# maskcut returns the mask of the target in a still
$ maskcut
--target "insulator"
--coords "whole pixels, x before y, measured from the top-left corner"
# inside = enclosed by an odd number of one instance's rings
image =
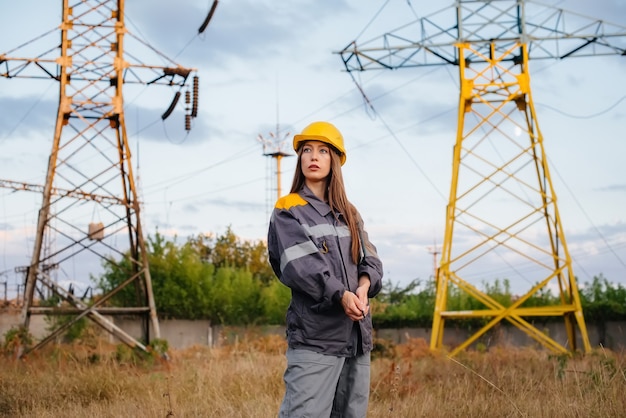
[[[164,120],[168,117],[170,116],[178,102],[180,97],[180,91],[177,91],[175,95],[173,100],[167,110],[161,115],[162,120]]]
[[[185,116],[185,129],[186,131],[190,131],[191,129],[191,115],[187,114]]]
[[[192,70],[190,69],[185,68],[181,67],[168,67],[163,69],[164,76],[173,76],[177,75],[182,77],[186,79]]]
[[[195,118],[197,116],[198,108],[199,85],[199,78],[198,76],[194,76],[193,81],[193,99],[191,116]]]
[[[185,102],[187,105],[190,104],[191,100],[190,93],[188,90],[185,93]]]
[[[207,16],[198,31],[199,34],[204,32],[204,31],[208,25],[214,13],[218,3],[218,0],[214,0],[213,4]]]

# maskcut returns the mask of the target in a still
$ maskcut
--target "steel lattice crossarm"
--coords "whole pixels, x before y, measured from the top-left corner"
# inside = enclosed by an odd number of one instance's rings
[[[129,84],[151,85],[156,84],[174,87],[178,89],[169,107],[161,117],[166,120],[180,99],[180,90],[187,87],[190,75],[197,69],[183,67],[128,30],[116,2],[107,1],[101,2],[81,1],[73,5],[65,5],[68,18],[57,27],[0,55],[0,77],[11,78],[52,79],[77,89],[74,93],[68,92],[73,98],[73,103],[83,118],[94,118],[107,117],[113,119],[120,113],[121,100],[114,101],[112,109],[108,104],[118,85]],[[198,93],[198,76],[193,76],[193,104],[185,121],[186,130],[190,130],[191,118],[197,117]],[[166,66],[150,65],[144,62],[143,56],[166,62]],[[142,58],[127,52],[129,41],[142,52]],[[28,58],[20,55],[32,50],[37,52],[37,57]],[[66,118],[74,117],[73,112],[66,111]],[[57,37],[59,30],[63,35],[60,44]],[[191,93],[187,91],[186,100],[190,101]],[[65,67],[72,69],[64,72]]]
[[[116,205],[125,204],[122,200],[114,196],[89,193],[78,190],[61,190],[56,188],[52,188],[51,195],[55,195],[63,197],[72,197],[77,199],[92,200],[101,203],[105,202]],[[43,193],[45,188],[43,185],[32,184],[28,183],[9,180],[0,179],[0,187],[13,189],[17,191],[29,191],[39,193]]]
[[[100,4],[89,5],[90,1],[82,3],[71,8],[72,18],[63,24],[44,33],[36,38],[6,52],[0,54],[0,77],[11,78],[52,78],[60,82],[60,66],[69,64],[59,54],[63,43],[59,43],[57,38],[59,30],[71,30],[72,35],[66,40],[66,44],[75,51],[72,55],[72,65],[84,68],[80,78],[90,81],[102,81],[102,75],[111,72],[108,68],[92,65],[101,58],[96,54],[109,55],[116,55],[116,51],[123,47],[118,40],[118,34],[128,37],[169,65],[165,66],[147,65],[137,57],[127,52],[123,56],[109,63],[108,67],[119,66],[123,69],[123,83],[136,84],[160,84],[172,86],[184,86],[190,74],[197,69],[182,67],[128,30],[126,26],[116,19],[118,11],[107,2]],[[44,50],[35,57],[18,56],[25,50]],[[99,32],[92,31],[93,27],[99,27]],[[114,77],[109,77],[110,82],[114,82]],[[97,53],[92,49],[97,46]]]
[[[453,65],[459,68],[460,86],[457,132],[453,155],[452,175],[441,258],[436,274],[436,300],[430,345],[432,349],[444,348],[445,321],[469,319],[482,325],[465,341],[452,347],[451,356],[489,336],[486,334],[502,321],[508,321],[538,343],[557,353],[576,350],[579,342],[588,353],[590,346],[576,281],[552,182],[547,157],[532,98],[528,63],[530,59],[560,59],[571,57],[626,54],[626,28],[545,6],[519,0],[458,0],[449,8],[358,45],[355,41],[339,52],[348,72],[441,65]],[[506,274],[505,278],[533,284],[526,292],[505,304],[468,282],[468,277],[489,282],[494,279],[484,266]],[[563,317],[567,335],[554,338],[533,326],[533,317]],[[449,305],[448,296],[453,289],[471,298],[480,308],[454,311]],[[537,307],[531,299],[546,289],[557,289],[559,303],[554,306]]]
[[[339,52],[347,71],[358,71],[441,65],[459,65],[459,52],[455,45],[459,43],[473,44],[478,54],[471,53],[463,57],[467,63],[484,62],[484,57],[490,57],[489,41],[497,39],[496,52],[505,51],[517,41],[527,45],[529,59],[561,59],[569,57],[608,55],[626,55],[626,27],[563,10],[523,0],[507,0],[475,1],[461,0],[456,2],[456,8],[448,7],[370,40],[358,43],[354,41]],[[516,55],[506,59],[514,60],[520,57]]]

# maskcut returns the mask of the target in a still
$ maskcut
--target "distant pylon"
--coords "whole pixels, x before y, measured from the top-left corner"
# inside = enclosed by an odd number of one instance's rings
[[[558,353],[576,350],[579,340],[587,353],[591,350],[581,303],[550,174],[541,132],[538,125],[530,88],[529,59],[562,59],[568,57],[603,55],[626,55],[626,49],[617,42],[626,38],[626,28],[542,5],[533,5],[532,13],[526,14],[526,7],[532,4],[523,0],[457,0],[452,8],[421,18],[358,46],[355,40],[339,52],[347,71],[453,65],[458,66],[460,78],[460,94],[457,131],[441,261],[436,276],[436,296],[433,326],[430,344],[432,349],[443,349],[444,321],[469,317],[485,323],[465,341],[452,348],[450,355],[455,355],[475,342],[501,321],[506,320],[549,349]],[[484,265],[501,265],[502,271],[532,283],[531,288],[507,307],[468,282],[468,275],[486,281]],[[567,336],[559,342],[533,325],[534,317],[563,317]],[[448,296],[452,286],[476,300],[483,309],[453,310],[449,305]],[[559,292],[556,306],[535,307],[528,299],[549,286]],[[448,10],[453,11],[443,20],[439,18]]]
[[[435,241],[432,248],[429,248],[429,252],[433,257],[433,278],[434,280],[437,276],[437,266],[438,260],[437,256],[442,253],[441,252],[436,243]]]
[[[293,155],[293,154],[283,151],[281,141],[274,141],[265,139],[260,133],[258,139],[263,145],[263,155],[271,157],[276,160],[276,195],[277,199],[282,196],[282,192],[281,183],[282,183],[281,176],[282,171],[281,168],[281,161],[283,157],[288,157]],[[289,135],[288,131],[284,136],[282,142]],[[273,133],[269,133],[271,138],[275,138],[276,137]]]
[[[147,85],[158,84],[179,88],[174,100],[163,116],[163,120],[172,112],[189,76],[196,70],[181,67],[140,40],[144,53],[149,51],[172,64],[168,67],[148,65],[124,55],[125,37],[131,35],[125,25],[124,2],[112,0],[83,0],[70,6],[69,0],[62,0],[61,43],[34,59],[16,58],[2,53],[0,76],[7,78],[41,78],[41,72],[59,82],[59,103],[51,153],[49,159],[45,185],[20,184],[0,181],[0,185],[43,193],[31,263],[27,268],[22,318],[25,328],[29,328],[31,314],[64,315],[71,317],[53,330],[32,349],[36,349],[54,339],[83,317],[87,317],[129,346],[146,350],[151,338],[161,338],[140,214],[140,208],[133,170],[124,114],[123,85],[130,83]],[[69,263],[78,255],[85,257],[87,262],[122,272],[96,300],[87,301],[73,294],[73,287],[66,288],[53,281],[44,266]],[[110,315],[140,315],[143,319],[141,339],[120,328],[110,319]],[[60,306],[40,306],[34,298],[35,290],[40,286],[49,289],[63,302]],[[49,252],[43,250],[46,234],[56,234],[55,249]],[[197,77],[194,77],[194,104],[188,119],[197,113]],[[122,306],[112,306],[108,303],[115,294],[126,301]],[[90,278],[73,276],[72,280],[85,283]],[[120,245],[125,239],[128,246]]]
[[[277,100],[276,109],[277,116],[276,131],[269,133],[269,138],[265,138],[261,133],[256,137],[263,146],[263,155],[271,157],[276,161],[276,200],[282,196],[281,161],[283,157],[293,156],[293,154],[284,150],[285,141],[290,137],[290,132],[281,132],[278,120],[278,102]]]

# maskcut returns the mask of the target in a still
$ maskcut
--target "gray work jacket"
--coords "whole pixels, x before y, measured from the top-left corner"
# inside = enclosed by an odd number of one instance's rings
[[[345,313],[341,304],[341,298],[347,289],[355,293],[360,275],[368,274],[371,282],[368,297],[374,297],[380,292],[382,285],[382,264],[376,252],[376,248],[370,243],[361,218],[358,214],[362,256],[358,265],[353,262],[350,251],[352,238],[342,215],[335,216],[327,203],[320,200],[306,186],[298,193],[293,193],[278,199],[271,217],[268,234],[268,248],[270,263],[280,281],[291,289],[292,298],[286,314],[288,344],[292,348],[306,349],[325,354],[348,357],[354,355],[356,351],[353,329],[354,323]],[[361,344],[360,351],[366,353],[372,350],[372,322],[369,314],[358,322]]]

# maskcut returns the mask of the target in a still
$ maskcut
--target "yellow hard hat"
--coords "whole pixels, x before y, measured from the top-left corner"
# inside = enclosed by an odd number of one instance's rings
[[[327,122],[317,121],[319,122],[314,122],[305,127],[299,135],[295,135],[293,141],[293,147],[295,151],[297,151],[302,141],[313,140],[320,141],[331,145],[339,151],[342,165],[346,162],[346,153],[345,151],[343,137],[339,130],[332,124]]]

